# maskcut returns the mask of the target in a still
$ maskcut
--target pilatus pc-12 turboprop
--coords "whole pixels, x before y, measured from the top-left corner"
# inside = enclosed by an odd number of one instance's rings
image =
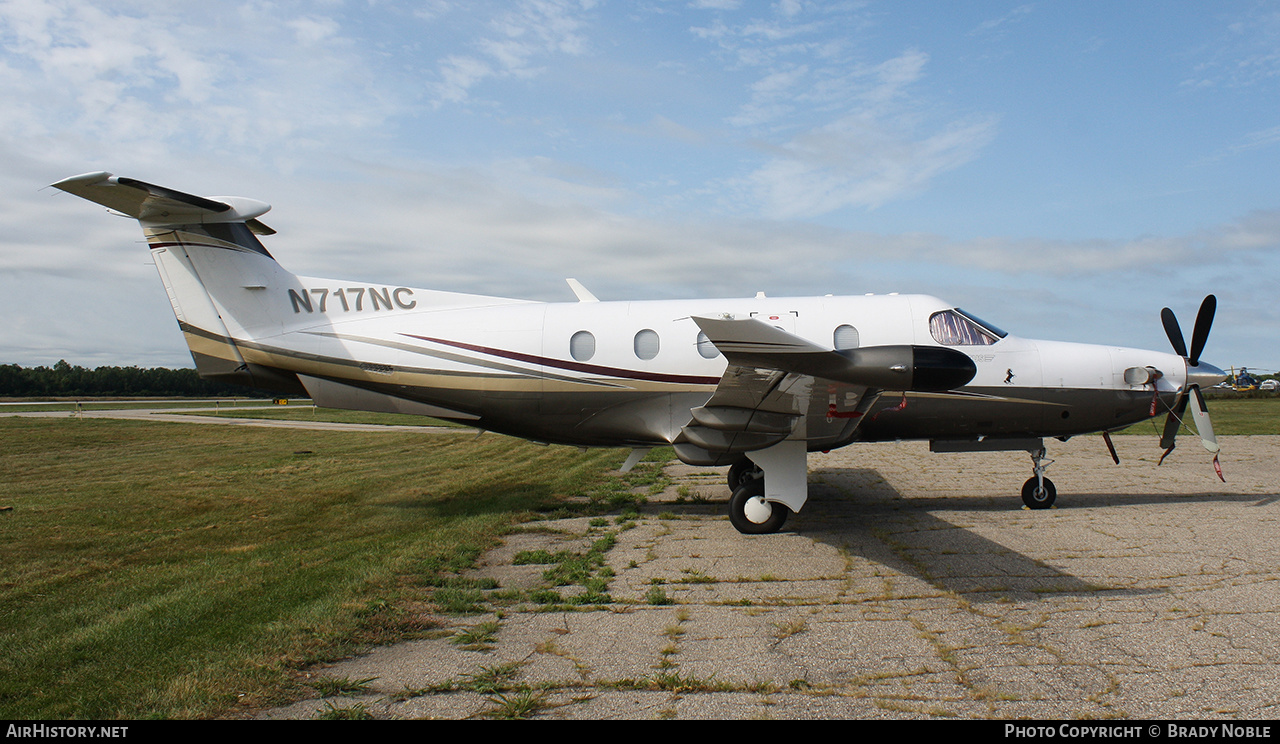
[[[1189,352],[1175,318],[1167,308],[1162,319],[1176,354],[1017,338],[935,297],[917,295],[720,299],[603,303],[570,278],[577,302],[550,303],[300,276],[282,268],[258,239],[275,232],[259,221],[270,205],[239,197],[199,197],[101,171],[62,180],[55,187],[138,219],[201,376],[290,395],[307,394],[319,406],[429,415],[539,442],[632,448],[627,470],[655,446],[671,445],[682,462],[706,466],[730,465],[731,521],[743,533],[774,533],[807,500],[807,453],[863,442],[928,439],[934,452],[1027,450],[1035,473],[1021,489],[1030,508],[1048,508],[1056,499],[1043,440],[1115,430],[1169,411],[1161,446],[1170,450],[1189,402],[1202,442],[1211,453],[1218,449],[1199,389],[1224,379],[1223,371],[1199,360],[1217,303],[1210,295],[1199,310]]]

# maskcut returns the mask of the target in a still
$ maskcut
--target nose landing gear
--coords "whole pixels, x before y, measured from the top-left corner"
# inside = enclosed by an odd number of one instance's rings
[[[1056,498],[1056,487],[1044,474],[1048,467],[1053,461],[1046,458],[1047,451],[1043,448],[1030,451],[1033,462],[1034,475],[1024,483],[1021,493],[1024,504],[1031,509],[1047,509],[1052,506]]]

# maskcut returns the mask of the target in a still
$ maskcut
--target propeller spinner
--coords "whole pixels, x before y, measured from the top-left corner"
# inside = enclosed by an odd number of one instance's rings
[[[1215,468],[1222,479],[1221,471],[1217,462],[1217,454],[1220,449],[1213,431],[1207,408],[1200,390],[1202,385],[1211,385],[1227,377],[1222,370],[1199,359],[1207,340],[1216,310],[1217,301],[1215,295],[1208,295],[1201,304],[1193,330],[1190,349],[1186,346],[1181,329],[1172,310],[1166,307],[1161,310],[1161,319],[1167,335],[1176,353],[1186,360],[1186,382],[1183,389],[1178,395],[1166,421],[1160,444],[1165,451],[1161,461],[1176,447],[1176,436],[1181,425],[1190,399],[1194,399],[1195,405],[1192,409],[1192,417],[1197,431],[1206,450],[1214,454]]]

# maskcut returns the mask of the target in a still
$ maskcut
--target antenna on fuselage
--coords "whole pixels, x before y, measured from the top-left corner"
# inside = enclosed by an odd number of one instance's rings
[[[599,302],[599,299],[592,293],[581,283],[577,280],[573,278],[567,278],[566,281],[573,292],[580,302]]]

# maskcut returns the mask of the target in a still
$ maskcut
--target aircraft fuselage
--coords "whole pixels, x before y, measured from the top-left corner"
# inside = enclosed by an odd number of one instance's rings
[[[830,349],[850,342],[849,329],[855,329],[858,348],[902,344],[940,345],[930,330],[930,316],[953,307],[937,298],[918,295],[721,299],[674,301],[542,303],[461,296],[404,287],[367,286],[299,277],[301,285],[263,298],[280,306],[268,315],[292,321],[275,336],[247,327],[255,342],[239,349],[249,363],[440,407],[436,414],[495,431],[543,441],[594,446],[634,446],[672,443],[690,419],[689,411],[707,401],[725,372],[726,360],[698,329],[694,316],[755,318]],[[800,393],[807,411],[833,415],[810,416],[804,437],[812,451],[857,441],[983,437],[1065,436],[1124,427],[1162,412],[1183,383],[1185,364],[1178,355],[1105,346],[1030,340],[1008,335],[981,345],[952,345],[973,360],[977,371],[970,383],[953,391],[905,393],[886,391],[862,415],[850,416],[868,391],[842,383]],[[1164,373],[1155,384],[1128,384],[1123,373],[1132,367],[1151,367]],[[341,406],[342,395],[320,395]],[[1151,405],[1158,394],[1165,397],[1165,405]]]

